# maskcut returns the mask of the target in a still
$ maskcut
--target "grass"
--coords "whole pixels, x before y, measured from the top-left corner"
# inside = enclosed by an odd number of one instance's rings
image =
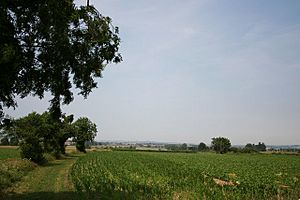
[[[300,156],[288,155],[239,154],[229,154],[223,155],[211,153],[198,153],[194,154],[180,153],[136,152],[116,151],[96,152],[80,158],[73,166],[71,172],[74,185],[77,191],[96,193],[102,193],[102,198],[131,199],[298,199],[300,195]]]
[[[76,153],[74,148],[67,149],[68,155],[59,160],[54,160],[43,166],[36,166],[32,162],[18,158],[2,159],[0,163],[0,178],[3,177],[3,170],[11,173],[8,177],[17,177],[18,182],[4,182],[0,179],[0,183],[6,187],[0,194],[0,199],[118,199],[299,199],[300,193],[300,156],[288,155],[244,154],[227,154],[223,155],[212,153],[172,153],[116,151],[91,151],[85,155]],[[7,154],[7,150],[0,149],[0,158]],[[12,157],[18,154],[11,153]]]
[[[28,160],[24,159],[17,158],[13,159],[9,158],[10,159],[1,160],[0,167],[0,193],[5,189],[8,187],[12,186],[14,182],[20,181],[23,176],[24,176],[29,172],[33,170],[36,166],[37,165],[33,163]]]
[[[74,191],[71,182],[69,182],[69,169],[78,156],[64,156],[62,159],[54,161],[43,166],[40,166],[36,169],[28,174],[23,180],[7,190],[6,191],[7,194],[6,199],[16,199],[16,197],[29,196],[33,199],[37,199],[42,197],[39,195],[44,194],[42,198],[49,199],[46,195],[54,196],[50,193],[63,193],[70,194]]]
[[[10,158],[20,158],[20,153],[19,149],[16,148],[18,147],[6,146],[0,146],[0,160],[2,160]]]
[[[74,153],[67,156],[63,156],[61,160],[52,160],[43,166],[39,166],[28,160],[19,158],[19,151],[15,148],[0,148],[0,155],[1,159],[0,168],[0,199],[82,199],[86,196],[79,196],[74,190],[72,184],[69,180],[69,170],[71,166],[79,156],[83,155]],[[73,149],[67,149],[67,152],[73,152]],[[50,154],[48,158],[51,158]]]

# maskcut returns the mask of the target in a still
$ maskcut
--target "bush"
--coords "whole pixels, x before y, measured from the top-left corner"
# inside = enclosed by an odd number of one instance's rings
[[[45,162],[46,161],[44,156],[43,155],[43,149],[39,142],[37,138],[31,138],[30,142],[25,141],[21,142],[20,146],[21,152],[21,158],[26,158],[33,161],[33,162],[38,163],[40,164]]]
[[[78,151],[86,153],[85,146],[85,142],[83,141],[77,141],[76,144],[76,148]]]
[[[256,149],[250,148],[244,148],[240,151],[243,153],[257,153],[258,151]]]
[[[242,151],[242,149],[235,147],[231,147],[229,151],[235,153],[241,153]]]
[[[1,137],[0,144],[3,145],[9,145],[9,141],[7,137],[3,137],[2,139]]]
[[[2,160],[0,164],[0,192],[4,189],[10,187],[14,182],[18,181],[25,175],[36,167],[36,164],[33,163],[26,159],[5,159],[7,160]]]

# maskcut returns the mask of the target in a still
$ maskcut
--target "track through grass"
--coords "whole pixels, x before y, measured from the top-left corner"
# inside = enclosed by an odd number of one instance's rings
[[[78,195],[74,191],[73,185],[69,178],[69,169],[79,156],[77,155],[73,155],[71,156],[67,156],[60,160],[56,160],[44,166],[39,167],[30,173],[19,182],[12,187],[6,190],[4,198],[7,199],[78,199]]]

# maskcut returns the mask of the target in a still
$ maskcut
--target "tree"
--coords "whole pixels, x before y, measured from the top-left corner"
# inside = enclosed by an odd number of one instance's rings
[[[181,146],[181,150],[187,150],[187,148],[188,148],[186,143],[183,143]]]
[[[58,120],[61,115],[61,103],[68,104],[73,101],[72,84],[81,92],[78,93],[86,98],[92,90],[98,86],[94,79],[102,76],[102,72],[107,64],[112,63],[118,63],[122,60],[121,56],[118,52],[120,41],[118,27],[113,27],[110,18],[103,16],[91,5],[87,6],[76,7],[73,0],[66,0],[62,1],[52,0],[35,0],[29,1],[21,0],[17,1],[3,0],[0,4],[0,98],[0,118],[3,118],[3,107],[16,107],[15,95],[19,95],[23,98],[30,94],[43,98],[45,92],[50,92],[52,96],[50,110],[53,118]]]
[[[97,130],[96,124],[92,123],[89,119],[85,117],[81,117],[76,121],[74,123],[74,127],[76,132],[75,137],[77,151],[78,150],[85,153],[86,153],[85,148],[85,142],[89,141],[92,142],[96,136]]]
[[[246,145],[244,149],[246,149],[256,151],[266,151],[266,145],[263,143],[259,142],[257,145],[249,143],[247,144]]]
[[[44,151],[45,152],[43,147],[45,143],[42,138],[44,133],[43,128],[43,122],[41,116],[37,113],[33,112],[22,118],[15,120],[14,127],[15,133],[18,137],[22,139],[20,143],[21,155],[22,158],[26,158],[31,160],[37,163],[42,163],[45,159],[43,155]]]
[[[222,154],[228,152],[231,146],[230,140],[226,138],[222,137],[218,137],[216,138],[212,138],[212,148],[217,152]]]
[[[19,145],[19,141],[18,137],[11,137],[10,140],[10,145],[14,146],[18,146]]]
[[[201,142],[198,146],[198,151],[206,151],[208,148],[205,143]]]
[[[1,137],[0,144],[3,145],[9,145],[9,141],[7,137],[3,137],[2,139]]]
[[[256,145],[255,146],[256,150],[259,151],[266,151],[266,145],[263,143],[260,142]]]
[[[250,143],[249,143],[245,145],[245,148],[250,149],[255,149],[255,145]]]
[[[68,139],[76,136],[76,133],[75,126],[72,124],[74,117],[73,115],[65,116],[64,114],[63,119],[61,125],[61,129],[58,135],[58,137],[57,139],[59,144],[60,152],[64,154],[65,154],[65,143]]]

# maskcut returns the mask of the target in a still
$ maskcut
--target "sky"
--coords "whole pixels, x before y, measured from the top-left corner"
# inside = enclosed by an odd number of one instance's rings
[[[110,140],[171,142],[198,144],[202,142],[210,144],[211,138],[221,136],[229,138],[232,144],[240,144],[264,142],[268,144],[300,144],[300,0],[274,0],[270,1],[252,0],[165,0],[89,0],[103,15],[112,17],[114,27],[118,26],[120,30],[122,63],[108,65],[103,74],[103,78],[98,79],[98,88],[93,91],[87,99],[75,95],[75,100],[69,105],[63,107],[63,111],[76,117],[86,116],[96,123],[98,128],[97,141]],[[18,108],[6,110],[13,117],[24,116],[33,111],[44,112],[49,106],[49,94],[42,101],[35,97],[28,97],[22,100],[18,99]],[[76,4],[85,4],[84,0],[76,0]]]

